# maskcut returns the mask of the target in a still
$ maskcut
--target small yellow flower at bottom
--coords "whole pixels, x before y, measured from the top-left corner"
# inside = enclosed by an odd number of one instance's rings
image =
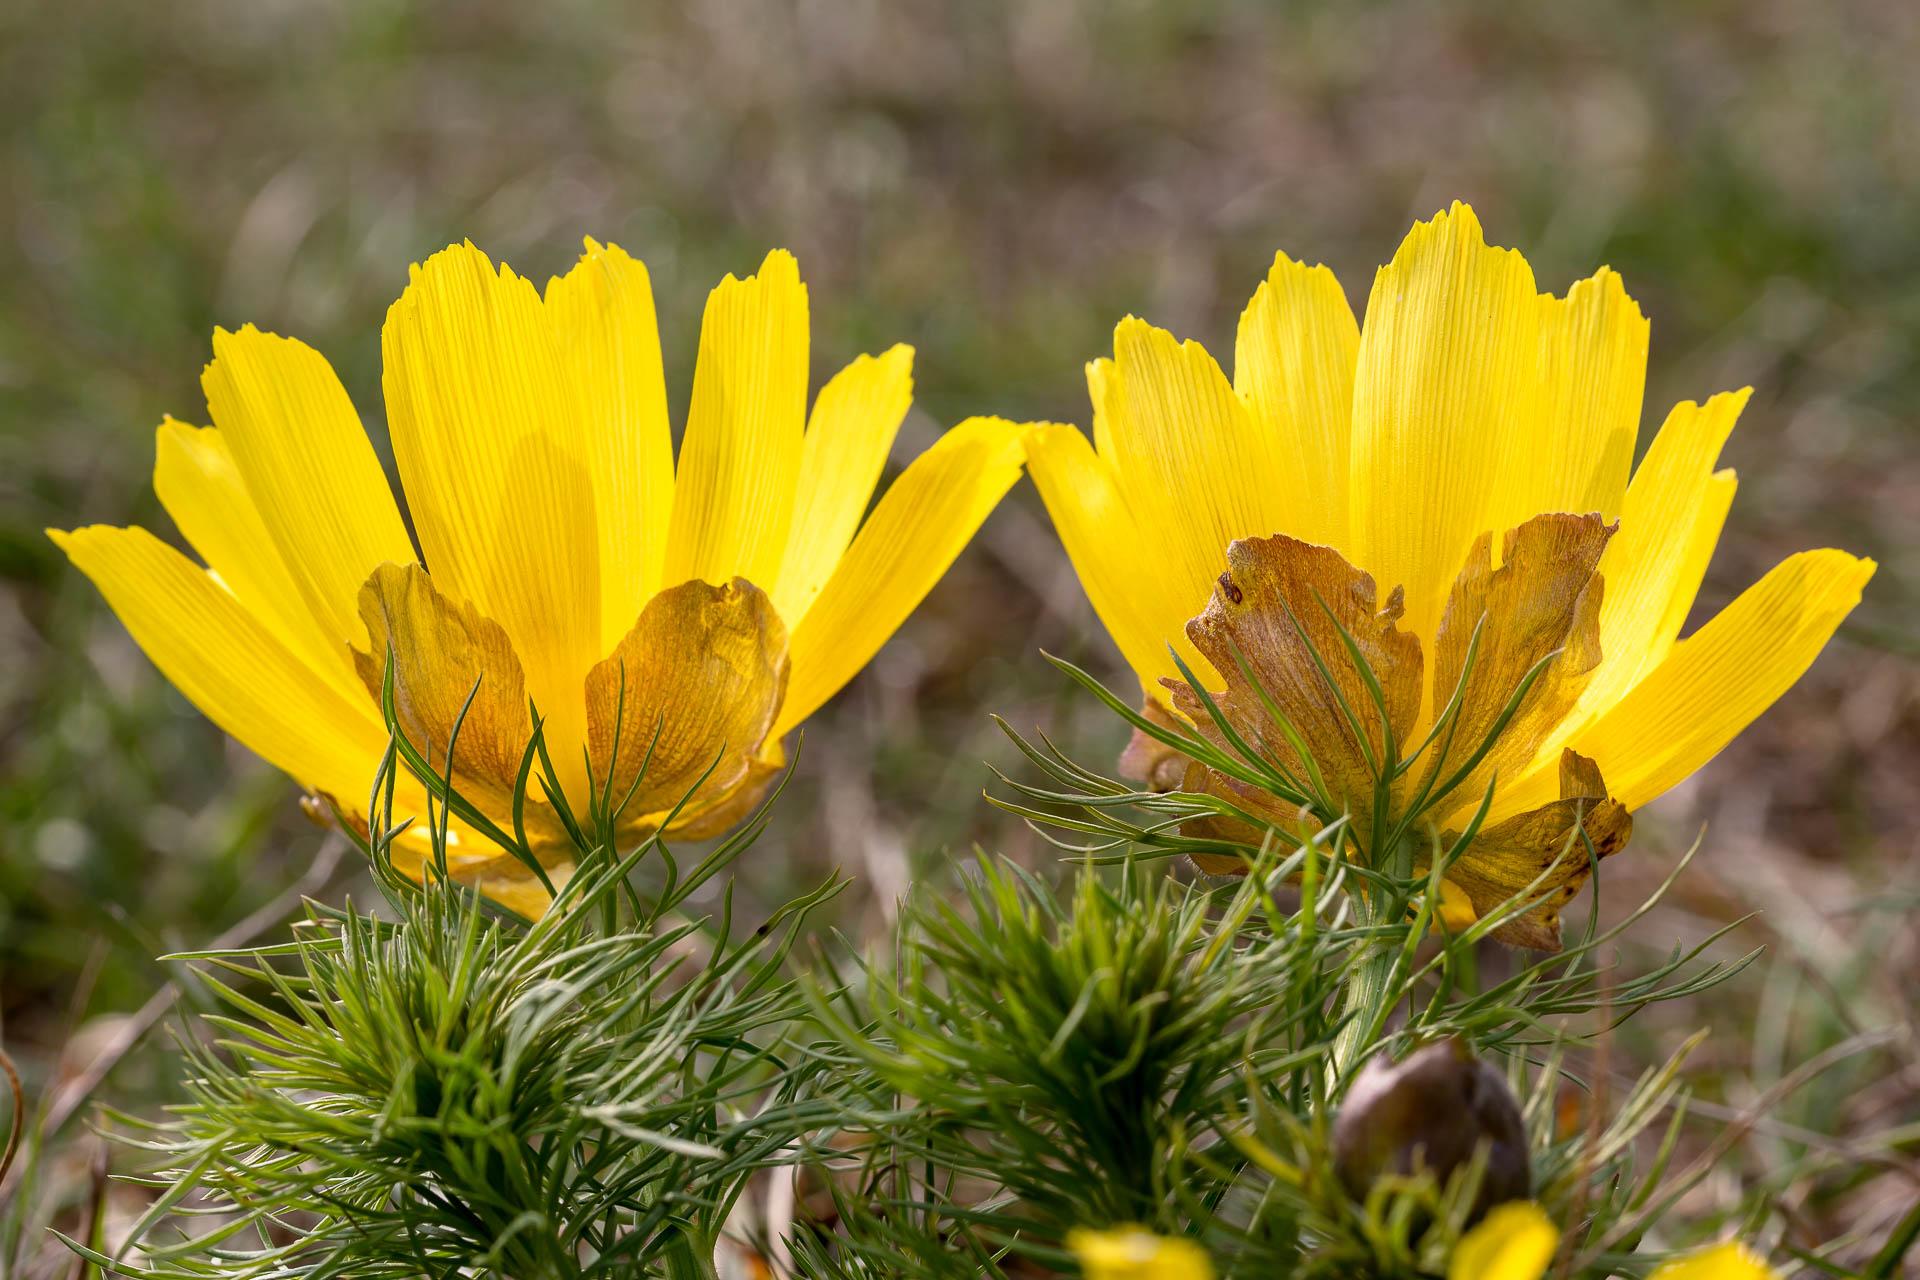
[[[1557,1229],[1537,1205],[1528,1201],[1515,1201],[1495,1207],[1481,1223],[1465,1234],[1457,1246],[1448,1272],[1449,1280],[1539,1280],[1554,1256],[1559,1237]]]
[[[1760,1257],[1738,1242],[1728,1241],[1662,1266],[1653,1273],[1649,1280],[1777,1280],[1776,1274]]]
[[[1076,1229],[1069,1234],[1067,1244],[1074,1252],[1088,1280],[1213,1280],[1214,1271],[1204,1250],[1188,1239],[1160,1236],[1137,1226],[1119,1226],[1102,1230]]]

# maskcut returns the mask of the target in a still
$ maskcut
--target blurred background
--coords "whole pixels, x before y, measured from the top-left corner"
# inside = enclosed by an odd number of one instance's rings
[[[0,1035],[37,1103],[86,1072],[170,975],[155,955],[206,942],[277,900],[313,867],[327,837],[302,818],[291,786],[201,720],[159,677],[41,527],[138,522],[175,537],[149,490],[154,428],[164,413],[205,421],[198,379],[213,325],[249,322],[304,338],[330,357],[383,448],[378,329],[410,263],[463,236],[537,280],[567,268],[584,234],[621,243],[652,269],[675,413],[683,411],[705,292],[779,244],[795,250],[811,289],[816,382],[859,352],[916,344],[918,393],[896,463],[975,411],[1087,422],[1082,366],[1132,311],[1229,355],[1237,315],[1277,249],[1334,266],[1357,308],[1409,223],[1460,197],[1557,292],[1604,261],[1617,268],[1654,323],[1644,441],[1672,402],[1750,383],[1757,393],[1726,453],[1742,487],[1701,604],[1716,609],[1791,550],[1835,544],[1881,561],[1864,604],[1806,680],[1702,775],[1644,813],[1634,849],[1609,867],[1603,914],[1623,912],[1706,829],[1704,852],[1637,939],[1658,951],[1754,913],[1722,946],[1769,950],[1713,1007],[1665,1007],[1621,1030],[1611,1071],[1627,1076],[1702,1026],[1715,1031],[1691,1062],[1707,1126],[1745,1123],[1723,1177],[1750,1185],[1809,1143],[1843,1155],[1860,1135],[1913,1130],[1850,1177],[1779,1189],[1806,1237],[1881,1230],[1919,1195],[1920,1079],[1910,1034],[1920,949],[1911,917],[1920,870],[1920,85],[1920,8],[1901,0],[1703,0],[1671,5],[1269,4],[1206,0],[699,0],[691,3],[12,0],[0,5]],[[838,867],[858,879],[839,923],[872,937],[911,882],[940,879],[975,844],[1037,862],[1053,855],[979,799],[993,764],[1018,768],[989,711],[1105,767],[1125,735],[1038,656],[1046,648],[1128,683],[1023,481],[918,615],[808,731],[798,775],[760,858],[769,898]],[[37,1200],[53,1213],[86,1196],[91,1145],[76,1121],[42,1160]],[[104,1095],[137,1108],[167,1095],[171,1057],[139,1048],[114,1062]],[[1790,1073],[1861,1033],[1881,1039],[1801,1085]],[[319,889],[335,899],[362,882],[345,863]]]

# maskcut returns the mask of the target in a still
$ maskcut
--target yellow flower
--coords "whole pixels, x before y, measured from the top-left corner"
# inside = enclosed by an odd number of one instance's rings
[[[354,814],[387,744],[379,697],[390,648],[400,724],[416,746],[440,757],[475,681],[455,756],[458,788],[510,832],[509,801],[537,709],[566,802],[581,816],[595,787],[622,798],[647,766],[624,814],[625,833],[659,825],[709,767],[712,773],[673,825],[694,835],[724,829],[751,806],[783,763],[781,738],[858,672],[931,587],[1020,472],[1019,428],[980,418],[956,427],[910,465],[861,524],[911,396],[911,348],[860,357],[822,387],[808,416],[809,303],[793,257],[776,250],[749,279],[725,278],[708,299],[682,446],[674,458],[649,276],[637,259],[589,240],[579,264],[541,292],[467,243],[417,265],[383,328],[384,396],[393,449],[420,555],[353,406],[325,358],[300,342],[254,330],[216,331],[203,382],[214,427],[160,426],[154,488],[205,569],[143,529],[96,526],[49,534],[96,584],[153,662],[212,720],[269,761]],[[544,910],[547,895],[520,864],[456,823],[450,855],[459,876],[526,914]],[[564,875],[574,851],[536,784],[526,814],[530,843]],[[418,814],[423,795],[411,785],[402,803]]]
[[[1068,1235],[1068,1246],[1075,1252],[1086,1280],[1213,1280],[1214,1272],[1205,1251],[1189,1239],[1159,1236],[1141,1227],[1121,1226],[1103,1230],[1076,1229]]]
[[[1764,1261],[1743,1245],[1729,1241],[1708,1248],[1685,1258],[1664,1264],[1649,1276],[1649,1280],[1776,1280],[1776,1274]]]
[[[1555,1256],[1559,1240],[1557,1229],[1534,1202],[1513,1202],[1495,1208],[1457,1243],[1448,1272],[1449,1280],[1540,1280]],[[1776,1280],[1776,1273],[1745,1246],[1728,1241],[1658,1267],[1648,1280]]]
[[[1209,734],[1214,729],[1168,654],[1169,643],[1270,761],[1298,770],[1303,763],[1232,656],[1236,648],[1308,746],[1323,775],[1326,821],[1349,810],[1363,850],[1370,832],[1382,720],[1339,632],[1344,629],[1378,676],[1398,749],[1409,753],[1457,694],[1451,734],[1397,780],[1388,817],[1459,829],[1497,776],[1498,788],[1474,850],[1452,875],[1480,915],[1512,897],[1551,864],[1579,821],[1604,856],[1625,842],[1634,810],[1702,766],[1800,677],[1857,600],[1875,565],[1835,549],[1794,554],[1687,639],[1679,638],[1734,494],[1734,475],[1714,466],[1747,392],[1676,406],[1630,477],[1644,384],[1649,325],[1607,268],[1559,298],[1541,294],[1519,253],[1486,246],[1473,212],[1459,204],[1415,228],[1376,279],[1362,329],[1332,273],[1279,256],[1240,319],[1232,382],[1203,348],[1129,317],[1116,328],[1114,358],[1089,365],[1094,440],[1067,426],[1035,426],[1028,435],[1029,467],[1092,603],[1145,688],[1148,718],[1172,726],[1178,708]],[[1124,763],[1159,787],[1214,788],[1288,830],[1298,813],[1217,774],[1189,777],[1186,759],[1141,738]],[[1525,946],[1557,946],[1559,909],[1588,873],[1585,854],[1564,859],[1544,885],[1553,896],[1498,935]],[[1432,810],[1413,804],[1421,786],[1465,766],[1528,671],[1555,653],[1493,749]]]
[[[1523,1200],[1497,1206],[1458,1241],[1448,1270],[1449,1280],[1539,1280],[1556,1253],[1559,1238],[1557,1229],[1536,1204]]]

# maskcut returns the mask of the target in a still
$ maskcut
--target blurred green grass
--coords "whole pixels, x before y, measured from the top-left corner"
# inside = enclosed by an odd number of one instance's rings
[[[1882,571],[1842,639],[1803,685],[1701,778],[1655,808],[1613,892],[1628,897],[1710,818],[1709,847],[1663,920],[1678,932],[1767,907],[1748,931],[1782,956],[1755,992],[1794,1012],[1836,980],[1875,1017],[1910,1021],[1919,942],[1903,915],[1844,915],[1871,894],[1911,903],[1920,837],[1920,679],[1914,621],[1920,602],[1920,129],[1920,12],[1901,0],[1552,6],[1054,0],[1042,5],[962,0],[414,5],[388,0],[183,0],[165,5],[29,0],[0,10],[0,654],[0,1029],[37,1086],[58,1076],[70,1031],[142,1000],[163,976],[152,955],[213,934],[291,883],[323,837],[299,817],[292,789],[201,721],[157,676],[40,529],[98,520],[171,529],[148,491],[153,427],[164,413],[205,420],[197,379],[212,326],[250,321],[304,338],[329,355],[379,438],[378,327],[411,262],[463,236],[536,278],[565,268],[584,233],[622,243],[653,269],[674,407],[683,408],[704,292],[775,244],[796,250],[813,293],[815,377],[899,339],[918,346],[918,394],[902,453],[974,411],[1086,422],[1081,367],[1130,311],[1229,353],[1236,315],[1276,249],[1335,266],[1357,307],[1408,223],[1460,197],[1555,290],[1609,261],[1654,320],[1644,440],[1672,402],[1751,382],[1758,392],[1727,452],[1742,489],[1702,600],[1716,608],[1787,551],[1829,543],[1877,557]],[[770,896],[837,864],[862,879],[847,923],[870,931],[913,877],[973,841],[1038,857],[1032,838],[979,803],[984,758],[1011,763],[987,712],[1047,729],[1092,763],[1111,758],[1119,728],[1067,694],[1040,647],[1123,678],[1024,484],[872,669],[815,722],[765,861]],[[1794,1060],[1832,1037],[1798,1013],[1760,1035],[1737,1017],[1724,1061]],[[1806,1124],[1830,1134],[1862,1121],[1851,1089]],[[167,1072],[136,1060],[121,1086],[137,1095]],[[1875,1114],[1914,1118],[1910,1079]]]

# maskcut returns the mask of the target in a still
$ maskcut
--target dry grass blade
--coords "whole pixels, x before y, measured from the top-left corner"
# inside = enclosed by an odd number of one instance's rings
[[[4,1151],[0,1151],[0,1188],[7,1185],[7,1177],[18,1151],[26,1120],[25,1093],[14,1062],[4,1049],[0,1049],[0,1071],[4,1071],[12,1097],[12,1116]],[[5,1199],[5,1190],[0,1190],[0,1201]]]
[[[113,1070],[175,1006],[182,992],[177,981],[169,981],[116,1029],[111,1038],[83,1068],[54,1093],[40,1119],[38,1129],[41,1142],[58,1133]],[[285,920],[302,900],[317,895],[331,882],[349,844],[338,836],[328,839],[305,874],[296,883],[266,905],[248,915],[214,940],[209,949],[219,950],[243,946]],[[4,1202],[17,1183],[19,1171],[6,1168],[8,1161],[0,1161],[0,1203]],[[18,1081],[14,1078],[16,1112],[21,1105]]]

